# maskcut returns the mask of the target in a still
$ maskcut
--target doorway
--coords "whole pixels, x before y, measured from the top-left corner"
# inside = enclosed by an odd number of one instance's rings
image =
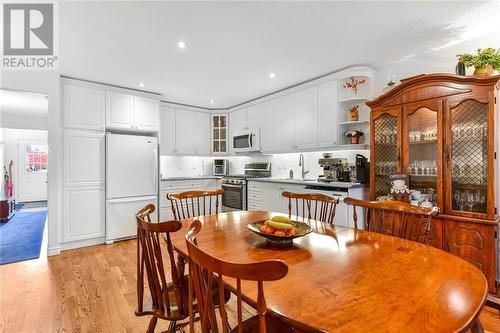
[[[17,190],[18,188],[17,199],[18,202],[42,202],[47,200],[47,180],[48,158],[48,146],[46,140],[28,140],[20,139],[18,142],[18,161],[17,165],[18,183]]]
[[[0,220],[0,265],[13,263],[30,259],[45,258],[47,254],[47,218],[48,214],[47,195],[47,176],[49,167],[48,132],[48,104],[46,95],[27,92],[6,90],[0,90],[0,166],[4,172],[1,178],[0,197],[11,202],[15,202],[15,210]]]

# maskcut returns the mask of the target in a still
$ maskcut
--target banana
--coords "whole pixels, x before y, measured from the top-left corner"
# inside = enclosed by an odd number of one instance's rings
[[[284,216],[273,216],[271,220],[275,222],[285,223],[289,224],[293,226],[294,224],[290,219]]]
[[[268,226],[274,229],[279,230],[288,230],[292,228],[293,226],[290,224],[286,223],[278,222],[271,220],[267,220],[263,223]]]

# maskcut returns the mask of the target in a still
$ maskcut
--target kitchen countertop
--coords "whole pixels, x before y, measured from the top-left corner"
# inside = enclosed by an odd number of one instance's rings
[[[174,177],[166,177],[162,176],[161,179],[161,181],[168,181],[183,180],[187,180],[206,179],[219,179],[223,178],[220,176],[192,176]]]
[[[316,181],[316,180],[307,181],[303,181],[299,179],[294,179],[272,178],[256,178],[248,180],[250,181],[278,183],[294,184],[307,186],[308,185],[327,187],[335,188],[333,187],[342,188],[351,188],[366,187],[370,184],[353,183],[339,182],[331,182],[329,183]]]

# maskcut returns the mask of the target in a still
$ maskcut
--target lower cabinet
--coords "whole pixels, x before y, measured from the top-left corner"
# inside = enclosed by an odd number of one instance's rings
[[[489,292],[495,293],[495,259],[497,255],[496,242],[496,226],[484,224],[464,222],[452,220],[446,220],[445,239],[445,250],[466,260],[481,270],[487,278],[489,287]]]
[[[72,188],[65,188],[63,194],[64,198],[63,225],[63,242],[69,242],[80,241],[104,237],[105,233],[105,192],[104,187],[76,187]]]
[[[262,183],[262,202],[263,210],[288,214],[288,201],[281,194],[286,191],[293,192],[297,193],[304,192],[304,186],[278,183]]]
[[[174,218],[172,211],[172,207],[170,202],[167,198],[167,193],[176,193],[193,190],[213,190],[221,187],[221,179],[216,179],[208,178],[206,179],[178,180],[172,180],[162,181],[160,185],[159,214],[160,221],[164,221],[173,220]],[[194,210],[196,214],[198,206],[188,205],[191,213]],[[215,211],[215,202],[213,202],[212,211]],[[220,199],[219,204],[219,210],[220,212],[221,201]]]

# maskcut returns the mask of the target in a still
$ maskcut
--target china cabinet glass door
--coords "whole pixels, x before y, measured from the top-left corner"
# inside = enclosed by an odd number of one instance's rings
[[[405,131],[404,138],[408,148],[408,155],[404,157],[405,163],[405,169],[409,173],[411,195],[410,200],[411,204],[427,207],[437,206],[439,204],[438,195],[438,181],[440,174],[440,167],[438,143],[442,141],[438,137],[438,111],[427,107],[419,107],[414,110],[406,113],[405,126]]]
[[[455,106],[450,108],[448,122],[450,134],[449,151],[448,181],[451,186],[451,191],[449,200],[451,211],[468,214],[488,214],[487,208],[488,196],[488,176],[491,171],[488,167],[488,104],[474,100],[468,99]]]
[[[391,183],[389,177],[391,174],[400,170],[400,149],[398,133],[399,123],[399,110],[395,110],[398,112],[383,113],[373,120],[373,128],[374,132],[373,137],[374,151],[373,155],[374,171],[375,176],[374,181],[374,191],[376,199],[390,195]]]

